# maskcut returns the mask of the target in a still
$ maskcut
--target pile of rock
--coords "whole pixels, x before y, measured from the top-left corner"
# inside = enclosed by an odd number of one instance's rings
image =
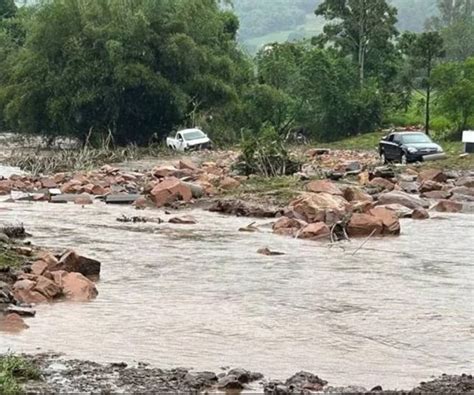
[[[7,179],[0,179],[0,195],[5,195],[22,192],[16,199],[25,200],[61,202],[73,201],[77,204],[83,205],[92,204],[95,198],[105,199],[106,203],[133,203],[140,208],[152,205],[159,207],[172,204],[178,201],[186,203],[204,196],[212,196],[222,191],[228,191],[239,187],[243,177],[230,177],[230,167],[225,159],[222,163],[210,162],[204,162],[200,167],[188,160],[180,160],[176,166],[158,166],[147,172],[127,172],[108,165],[93,171],[70,173],[59,173],[49,177],[36,177],[21,175],[13,175]]]
[[[419,173],[413,169],[407,168],[404,173],[396,175],[391,167],[380,167],[371,172],[364,171],[358,174],[357,183],[346,180],[338,183],[326,179],[311,181],[306,184],[306,191],[290,203],[282,216],[273,225],[274,233],[282,235],[314,240],[329,238],[334,230],[343,228],[349,237],[362,237],[400,234],[400,218],[426,219],[430,217],[428,209],[440,212],[459,212],[463,210],[464,205],[474,201],[474,175],[449,174],[439,170],[426,170]]]
[[[70,249],[58,257],[47,251],[40,251],[35,254],[32,261],[26,264],[21,271],[11,274],[12,284],[0,283],[0,295],[5,306],[4,317],[0,319],[0,330],[20,330],[27,327],[20,316],[34,316],[34,312],[31,308],[33,304],[46,303],[62,298],[72,301],[83,302],[94,299],[99,293],[93,281],[99,277],[101,265],[99,261],[81,256]]]
[[[274,233],[306,239],[317,240],[330,237],[332,229],[341,225],[350,237],[360,237],[372,235],[398,235],[400,231],[400,222],[395,212],[385,207],[376,206],[374,198],[359,188],[352,186],[341,188],[333,182],[328,180],[318,180],[309,182],[306,186],[307,191],[290,203],[283,217],[279,218],[273,226]]]

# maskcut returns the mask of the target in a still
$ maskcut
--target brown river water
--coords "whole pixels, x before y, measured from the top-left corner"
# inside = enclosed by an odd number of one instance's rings
[[[100,361],[144,361],[163,368],[182,366],[217,371],[223,366],[242,367],[264,373],[267,377],[283,379],[300,370],[308,370],[337,385],[355,384],[370,387],[377,384],[391,388],[411,388],[420,381],[441,373],[472,373],[474,357],[474,218],[472,214],[438,215],[438,219],[402,222],[402,234],[399,238],[372,239],[353,256],[361,240],[330,247],[327,243],[308,242],[273,235],[264,227],[262,233],[241,233],[238,228],[249,224],[252,219],[229,217],[198,210],[180,213],[191,214],[199,221],[197,225],[143,224],[121,224],[115,219],[123,214],[168,217],[160,210],[138,212],[130,207],[58,205],[43,203],[0,203],[1,223],[22,222],[33,235],[33,244],[55,247],[71,247],[103,262],[98,299],[89,303],[60,303],[38,306],[36,318],[28,319],[29,329],[17,335],[0,334],[0,351],[32,352],[45,351],[65,352],[68,357]],[[283,256],[268,257],[255,253],[262,246],[283,252]]]

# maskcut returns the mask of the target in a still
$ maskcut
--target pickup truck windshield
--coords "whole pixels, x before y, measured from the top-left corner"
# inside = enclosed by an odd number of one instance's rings
[[[417,133],[415,134],[409,134],[403,135],[401,136],[401,140],[404,144],[423,143],[432,143],[431,139],[426,135],[422,133]]]
[[[189,141],[198,139],[205,138],[206,136],[202,131],[196,130],[195,131],[191,131],[189,132],[183,133],[185,140]]]

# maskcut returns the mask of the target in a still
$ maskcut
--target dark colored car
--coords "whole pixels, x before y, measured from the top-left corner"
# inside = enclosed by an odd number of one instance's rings
[[[395,161],[404,164],[411,162],[417,162],[429,160],[444,159],[446,155],[441,147],[432,141],[429,136],[422,132],[393,132],[382,139],[379,143],[379,152],[382,162],[385,163]]]

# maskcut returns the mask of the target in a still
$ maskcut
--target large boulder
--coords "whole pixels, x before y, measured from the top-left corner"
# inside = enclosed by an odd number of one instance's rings
[[[73,301],[88,301],[94,299],[98,294],[95,284],[80,273],[69,273],[65,275],[61,278],[62,283],[63,293],[66,298]]]
[[[381,189],[390,191],[394,189],[395,185],[395,184],[385,178],[377,177],[375,178],[373,178],[369,183],[369,185],[380,188]]]
[[[34,304],[48,302],[48,298],[36,290],[35,291],[36,282],[32,280],[24,279],[16,282],[13,286],[13,293],[12,291],[14,297],[18,302],[30,304]]]
[[[75,204],[80,205],[88,205],[93,204],[93,199],[89,193],[81,193],[81,194],[76,197],[75,196],[74,202]]]
[[[420,187],[419,190],[421,193],[427,192],[440,190],[443,188],[443,184],[440,183],[435,181],[429,180],[427,180],[423,182]]]
[[[470,188],[474,188],[474,176],[464,176],[466,177],[462,177],[457,180],[456,179],[455,185],[458,186],[462,186]]]
[[[19,332],[30,327],[25,323],[23,319],[19,314],[14,313],[10,313],[5,316],[0,318],[0,331],[8,332],[13,333]]]
[[[318,240],[329,237],[330,233],[330,228],[323,222],[316,222],[307,225],[303,228],[297,233],[299,238],[303,239]]]
[[[411,218],[417,220],[422,220],[427,219],[429,218],[429,214],[428,211],[423,208],[417,208],[413,210]]]
[[[447,178],[446,174],[444,174],[442,170],[436,169],[427,169],[429,170],[422,171],[418,176],[418,180],[421,184],[422,183],[426,181],[433,181],[441,183],[447,182]]]
[[[349,237],[365,237],[371,235],[377,236],[383,234],[384,225],[382,220],[369,214],[362,214],[356,213],[352,215],[352,216],[347,226],[347,232]]]
[[[328,180],[315,180],[310,182],[306,185],[306,187],[307,191],[317,193],[325,193],[333,195],[337,195],[342,196],[343,194],[342,192],[336,184]]]
[[[290,210],[297,214],[299,218],[309,223],[316,222],[334,223],[341,219],[347,211],[349,204],[342,196],[325,193],[305,193],[290,203]]]
[[[50,300],[57,296],[61,293],[61,288],[53,281],[43,276],[38,276],[37,282],[34,288],[34,290],[40,293]]]
[[[180,199],[188,203],[192,198],[192,192],[190,188],[178,179],[173,177],[164,180],[154,186],[150,193],[151,196],[157,207],[161,207],[172,202]]]
[[[280,217],[273,225],[273,233],[281,235],[294,236],[303,226],[307,226],[305,222],[294,218],[290,218],[285,216]]]
[[[372,202],[373,200],[372,196],[362,190],[362,189],[355,187],[349,186],[351,187],[347,187],[344,191],[344,197],[347,201],[352,202]]]
[[[450,188],[449,192],[453,194],[458,194],[462,195],[473,196],[474,198],[474,187],[457,186],[459,187]]]
[[[434,191],[425,192],[421,194],[421,197],[429,199],[439,200],[440,199],[447,199],[451,196],[451,192],[440,190],[432,190]]]
[[[419,197],[415,196],[402,191],[393,191],[384,193],[379,196],[378,203],[380,205],[395,204],[399,204],[409,208],[414,209],[419,207],[423,207],[425,208],[429,207],[429,203],[425,200]]]
[[[224,177],[219,183],[219,187],[222,189],[227,190],[232,190],[237,188],[240,186],[240,182],[237,180],[231,177],[227,176],[228,177]]]
[[[463,204],[461,203],[449,200],[440,200],[433,208],[433,210],[440,212],[456,213],[461,212],[463,208]]]
[[[75,251],[69,250],[60,257],[59,264],[54,270],[64,270],[68,272],[75,272],[80,273],[85,276],[95,276],[100,274],[101,263],[96,260],[78,255]]]
[[[392,211],[386,208],[382,207],[375,207],[369,211],[369,214],[381,220],[383,224],[383,229],[382,233],[385,235],[399,235],[401,230],[400,223],[397,215]]]

